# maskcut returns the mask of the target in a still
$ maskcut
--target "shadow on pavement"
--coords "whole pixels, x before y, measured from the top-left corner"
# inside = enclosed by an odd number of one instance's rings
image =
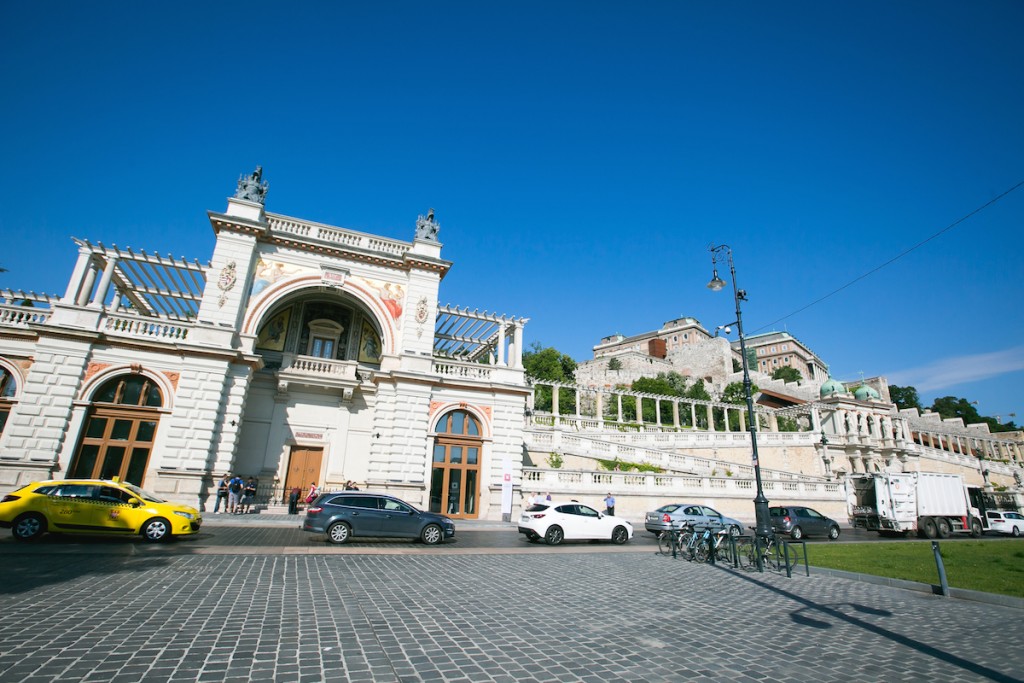
[[[746,581],[803,605],[792,612],[791,617],[795,623],[820,629],[831,628],[830,624],[808,615],[825,616],[842,621],[880,636],[986,679],[1003,683],[1024,683],[1019,679],[874,624],[844,612],[840,608],[846,606],[858,612],[875,616],[890,617],[894,615],[890,612],[849,602],[826,604],[820,604],[779,587],[762,581],[755,577],[730,568],[718,567],[722,571],[727,571]]]
[[[48,534],[35,541],[24,543],[11,541],[0,543],[3,559],[0,563],[0,594],[14,594],[26,592],[50,584],[55,584],[95,575],[111,575],[126,571],[143,572],[168,567],[174,558],[193,553],[189,543],[194,537],[184,537],[157,544],[147,542],[138,537],[103,537],[65,536],[57,534]]]

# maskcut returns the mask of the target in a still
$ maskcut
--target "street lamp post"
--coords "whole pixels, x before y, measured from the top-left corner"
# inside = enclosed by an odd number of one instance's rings
[[[717,262],[727,258],[733,288],[736,311],[736,325],[739,339],[742,363],[744,396],[746,401],[752,452],[752,461],[756,483],[756,494],[754,501],[756,523],[755,532],[759,540],[773,536],[770,520],[768,501],[764,494],[756,440],[757,423],[753,405],[752,390],[741,313],[741,302],[747,300],[745,290],[738,289],[731,247],[727,245],[717,245],[712,244],[709,249],[712,255],[713,277],[706,287],[714,291],[720,291],[727,285],[717,274]],[[758,553],[758,569],[763,570],[762,559]]]

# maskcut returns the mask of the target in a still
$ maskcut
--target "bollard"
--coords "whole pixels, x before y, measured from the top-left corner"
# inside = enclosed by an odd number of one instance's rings
[[[937,567],[939,577],[941,593],[944,597],[949,597],[949,587],[939,546],[939,542],[935,541],[931,542],[932,547]]]

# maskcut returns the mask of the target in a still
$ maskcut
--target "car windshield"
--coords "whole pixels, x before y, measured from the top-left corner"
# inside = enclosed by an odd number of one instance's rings
[[[530,506],[525,510],[528,512],[537,512],[547,510],[550,504],[544,503],[534,504]]]
[[[658,509],[658,512],[666,513],[670,513],[674,512],[682,506],[678,504],[669,504],[662,507]]]
[[[162,503],[167,502],[162,499],[132,484],[126,483],[122,485],[137,496],[143,499],[143,500],[155,503]]]

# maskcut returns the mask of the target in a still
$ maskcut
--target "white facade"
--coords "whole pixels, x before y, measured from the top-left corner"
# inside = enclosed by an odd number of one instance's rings
[[[440,283],[451,264],[443,259],[432,212],[418,221],[414,241],[404,242],[264,212],[259,171],[242,181],[226,212],[208,214],[218,240],[207,266],[79,242],[80,257],[63,298],[0,291],[0,482],[5,486],[59,476],[119,476],[179,500],[206,503],[217,476],[229,472],[259,478],[261,498],[278,502],[292,486],[338,488],[351,480],[363,488],[389,490],[423,507],[466,517],[501,517],[501,486],[518,486],[522,472],[522,429],[528,388],[522,371],[523,320],[437,306]],[[511,466],[512,481],[502,476],[505,465]]]

